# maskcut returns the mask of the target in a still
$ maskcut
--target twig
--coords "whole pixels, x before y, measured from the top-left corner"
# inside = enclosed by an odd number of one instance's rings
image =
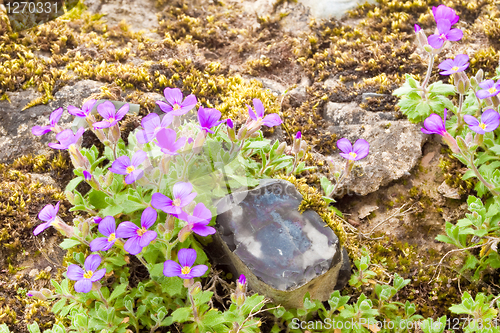
[[[256,315],[263,312],[279,308],[281,306],[277,306],[272,308],[262,310],[262,309],[252,314],[253,310],[257,307],[262,303],[264,303],[265,304],[271,302],[267,299],[265,299],[263,300],[253,307],[248,316],[242,323],[240,327],[239,325],[237,332],[236,330],[236,333],[240,332],[243,327],[244,327],[244,323],[249,320]]]

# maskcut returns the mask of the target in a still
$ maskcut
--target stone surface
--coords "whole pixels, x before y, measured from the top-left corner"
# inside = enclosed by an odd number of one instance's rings
[[[337,139],[348,138],[352,143],[361,138],[369,142],[370,146],[370,154],[365,158],[357,162],[350,176],[340,187],[336,194],[337,198],[348,194],[365,195],[375,191],[381,187],[387,185],[391,182],[409,174],[409,172],[417,163],[422,154],[422,147],[427,137],[421,133],[419,126],[406,120],[396,120],[392,113],[367,111],[361,108],[355,103],[334,103],[330,102],[325,106],[324,117],[330,125],[327,130],[337,135]],[[346,161],[337,153],[335,154],[326,157],[331,159],[336,167],[342,169]]]
[[[338,239],[330,228],[325,228],[325,223],[315,211],[309,210],[301,214],[297,211],[302,197],[292,184],[283,180],[262,180],[259,186],[252,190],[237,192],[222,199],[217,205],[218,212],[216,237],[222,244],[239,274],[245,274],[252,289],[271,298],[287,307],[301,306],[305,292],[310,292],[312,298],[326,300],[336,285],[339,275],[350,274],[350,265],[344,265],[344,271],[340,270],[347,257],[341,250]],[[341,278],[343,284],[345,279]]]
[[[63,106],[65,110],[58,124],[63,128],[69,128],[74,117],[66,111],[68,105],[73,105],[81,108],[83,100],[92,94],[100,92],[100,88],[104,83],[88,80],[82,80],[73,85],[69,85],[62,88],[54,94],[54,100],[50,101],[48,105],[39,105],[23,110],[22,109],[32,100],[40,96],[40,93],[33,89],[16,92],[7,92],[10,102],[6,100],[0,102],[0,161],[3,163],[10,162],[19,157],[26,154],[46,154],[53,150],[47,146],[47,142],[56,142],[54,133],[48,133],[42,136],[34,136],[31,132],[31,128],[36,125],[44,126],[49,124],[49,117],[52,111]]]

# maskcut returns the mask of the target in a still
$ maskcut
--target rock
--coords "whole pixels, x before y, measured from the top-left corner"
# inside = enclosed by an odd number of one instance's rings
[[[21,110],[31,101],[40,96],[40,93],[31,88],[24,91],[12,92],[7,92],[10,102],[5,100],[0,102],[0,160],[4,163],[8,163],[21,156],[29,153],[34,154],[47,154],[52,150],[47,145],[48,142],[56,142],[54,133],[48,133],[42,136],[34,136],[31,132],[31,128],[36,125],[44,126],[49,124],[49,117],[52,111],[63,106],[65,110],[58,124],[63,128],[69,128],[74,117],[66,111],[69,104],[81,107],[83,100],[92,94],[100,91],[100,87],[104,85],[104,83],[88,80],[83,80],[75,84],[62,87],[58,92],[54,94],[54,100],[47,105],[38,105],[25,110]]]
[[[362,96],[362,102],[364,103],[368,101],[369,99],[382,97],[389,96],[391,96],[387,94],[369,93],[363,93]]]
[[[461,197],[456,188],[453,188],[448,185],[444,180],[443,183],[438,187],[437,191],[445,197],[455,199],[460,199]]]
[[[375,205],[366,205],[362,207],[361,207],[358,212],[358,218],[361,219],[362,219],[370,215],[371,213],[372,212],[378,209],[379,207]]]
[[[345,137],[353,143],[358,139],[362,138],[370,143],[370,154],[362,160],[356,162],[353,171],[347,180],[339,188],[335,196],[340,197],[346,194],[352,194],[365,195],[373,192],[385,185],[406,175],[417,163],[422,154],[422,146],[427,138],[420,132],[420,127],[406,120],[396,120],[392,113],[384,112],[372,112],[364,110],[355,103],[335,103],[329,102],[324,111],[324,117],[332,125],[326,129],[336,134],[338,139]],[[331,159],[336,167],[342,169],[346,161],[337,153],[332,156],[327,156],[326,159]]]
[[[272,299],[285,307],[301,307],[305,293],[309,292],[312,298],[326,301],[335,287],[342,288],[350,277],[350,265],[346,250],[341,250],[338,238],[330,228],[325,228],[325,223],[315,211],[309,210],[301,214],[297,210],[303,197],[290,182],[282,180],[261,180],[260,185],[252,190],[236,192],[225,197],[217,203],[218,216],[216,222],[217,232],[213,239],[230,259],[237,273],[245,275],[251,289]]]
[[[359,5],[368,2],[375,3],[375,0],[297,0],[302,4],[310,9],[312,15],[316,18],[321,18],[328,19],[333,17],[338,18],[342,17],[347,11],[353,9]]]

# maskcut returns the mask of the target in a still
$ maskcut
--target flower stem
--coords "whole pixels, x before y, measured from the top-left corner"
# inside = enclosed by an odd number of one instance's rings
[[[457,134],[462,129],[463,125],[463,118],[461,114],[461,113],[463,106],[464,95],[460,93],[459,98],[459,106],[457,112]]]
[[[104,304],[106,308],[109,308],[109,305],[107,301],[104,297],[100,289],[98,290],[97,290],[100,297]]]
[[[429,64],[426,76],[422,84],[423,97],[426,101],[427,97],[427,85],[430,79],[434,62],[435,55],[430,52],[428,52],[429,56]]]
[[[474,158],[471,153],[470,163],[471,161],[471,168],[478,179],[489,189],[492,194],[496,196],[500,195],[500,192],[499,192],[493,189],[496,188],[491,183],[487,182],[479,172],[474,163]]]

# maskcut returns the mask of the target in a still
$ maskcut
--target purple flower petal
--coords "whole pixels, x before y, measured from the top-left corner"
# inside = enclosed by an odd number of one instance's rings
[[[193,267],[192,267],[189,274],[193,277],[199,277],[203,276],[208,269],[209,268],[205,265],[198,265]]]
[[[480,99],[483,99],[493,96],[492,94],[487,91],[489,90],[480,90],[476,92],[476,96]]]
[[[195,207],[193,211],[193,216],[194,216],[202,220],[206,220],[210,221],[212,217],[212,213],[211,212],[204,204],[200,202]]]
[[[446,19],[450,21],[451,25],[453,25],[457,23],[459,19],[459,15],[456,15],[455,10],[444,5],[440,5],[437,7],[433,6],[432,11],[436,22],[440,21],[438,20]]]
[[[245,285],[246,283],[246,279],[245,275],[242,274],[242,276],[241,274],[238,280],[238,283],[241,285]]]
[[[111,234],[116,232],[116,222],[113,216],[106,216],[100,223],[98,227],[99,232],[105,236],[110,236]]]
[[[128,167],[131,166],[131,162],[129,157],[127,156],[121,156],[114,161],[112,165],[109,169],[109,171],[113,172],[113,173],[125,175],[129,173],[127,170]]]
[[[438,49],[441,48],[444,42],[438,35],[433,34],[428,37],[428,44],[434,48],[434,49]]]
[[[107,269],[103,268],[102,269],[95,271],[90,279],[93,282],[95,282],[99,280],[105,275]]]
[[[445,19],[440,19],[442,20],[437,21],[437,28],[439,32],[439,34],[443,34],[445,35],[449,32],[451,28],[451,24],[449,20]]]
[[[265,111],[262,101],[260,99],[254,98],[253,101],[253,105],[255,110],[255,114],[256,114],[258,118],[263,118]]]
[[[415,33],[418,33],[421,29],[421,28],[417,23],[416,25],[415,23],[414,28]]]
[[[162,111],[168,114],[173,111],[173,107],[169,104],[165,102],[161,101],[156,101],[156,103]]]
[[[131,163],[132,166],[137,167],[142,163],[143,163],[146,158],[147,158],[147,154],[144,151],[140,150],[136,152],[135,152],[132,158]]]
[[[148,230],[140,237],[139,242],[139,246],[141,246],[143,248],[147,246],[154,240],[157,238],[157,234],[155,231],[149,230]]]
[[[141,227],[148,229],[152,226],[153,226],[157,219],[158,214],[156,210],[150,207],[147,207],[143,212],[141,216]]]
[[[142,237],[136,236],[134,237],[132,237],[127,240],[124,246],[124,250],[133,255],[137,255],[138,254],[142,251],[142,247],[140,245],[140,238]]]
[[[33,126],[31,130],[32,134],[36,136],[40,136],[52,131],[50,130],[52,130],[50,126]]]
[[[451,41],[458,41],[462,39],[463,37],[463,31],[460,29],[451,29],[446,35],[447,39]]]
[[[125,183],[130,184],[131,184],[138,180],[144,176],[144,171],[141,169],[136,169],[128,174],[125,178]]]
[[[90,249],[92,252],[101,251],[106,251],[110,249],[113,245],[115,241],[109,242],[107,237],[100,237],[95,239],[90,242]]]
[[[353,147],[353,151],[356,155],[355,160],[360,160],[366,157],[369,153],[369,144],[366,140],[362,139],[358,139],[354,144]]]
[[[128,238],[137,236],[137,231],[139,228],[134,223],[127,221],[120,223],[116,230],[116,237],[121,238]]]
[[[75,291],[79,292],[86,293],[90,292],[92,288],[92,281],[89,279],[84,279],[77,281],[74,286]]]
[[[160,193],[154,193],[151,200],[151,204],[154,208],[159,209],[167,213],[172,213],[176,211],[172,205],[172,200],[168,197]]]
[[[116,110],[116,109],[113,103],[109,101],[105,101],[97,106],[97,110],[99,114],[104,118],[102,119],[108,119],[115,118]]]
[[[61,107],[52,112],[49,118],[50,123],[52,127],[56,125],[60,119],[63,113],[63,108]]]
[[[49,204],[47,205],[39,212],[38,217],[40,220],[45,221],[52,221],[56,216],[58,212],[60,202],[58,202],[55,207]]]
[[[197,255],[195,250],[193,249],[180,249],[178,253],[178,260],[181,267],[185,267],[186,266],[191,267],[194,263],[196,259]]]
[[[485,130],[486,132],[490,132],[496,129],[500,124],[500,114],[494,110],[493,109],[489,109],[485,111],[484,111],[481,117],[482,122],[486,125]]]
[[[179,182],[174,185],[173,190],[173,196],[176,200],[177,198],[182,199],[186,197],[192,192],[192,188],[193,188],[192,184],[188,182]]]
[[[68,279],[75,281],[77,281],[83,279],[83,277],[84,273],[85,273],[81,267],[75,264],[70,264],[67,270],[67,275]]]
[[[163,273],[166,277],[171,277],[178,276],[182,274],[182,270],[181,266],[177,263],[171,260],[168,260],[164,262],[164,266]]]
[[[246,105],[248,108],[249,115],[251,119],[255,120],[259,120],[258,119],[257,115],[256,115],[251,107],[247,104]]]
[[[232,129],[233,129],[234,125],[232,119],[228,118],[226,121],[227,126]]]
[[[39,225],[34,229],[33,234],[36,236],[51,226],[52,221],[47,221],[49,222],[43,223]]]
[[[164,90],[164,94],[166,101],[172,105],[177,104],[180,106],[182,102],[183,96],[182,91],[178,88],[165,88]]]
[[[130,107],[128,103],[126,104],[125,104],[116,112],[115,119],[118,121],[122,119],[128,112]]]
[[[343,138],[337,141],[337,145],[338,149],[342,151],[345,154],[350,154],[348,153],[352,152],[352,145],[350,141],[346,138]]]
[[[85,118],[87,115],[80,109],[72,105],[68,105],[67,109],[70,114],[78,117]]]
[[[96,254],[91,254],[93,255],[89,255],[86,259],[84,265],[86,271],[96,271],[99,266],[101,263],[101,259],[100,255]]]
[[[207,226],[206,224],[208,224],[208,221],[204,222],[197,222],[192,225],[191,230],[195,233],[203,237],[213,234],[216,232],[215,228]]]
[[[478,126],[480,123],[478,119],[470,115],[464,115],[464,121],[470,126]]]
[[[431,114],[429,117],[424,120],[424,129],[421,129],[422,132],[426,134],[436,134],[443,135],[446,131],[445,124],[444,126],[443,120],[439,115],[435,114]]]
[[[268,127],[273,127],[282,124],[282,121],[278,114],[273,113],[273,114],[266,115],[263,119],[263,123],[262,124]]]

